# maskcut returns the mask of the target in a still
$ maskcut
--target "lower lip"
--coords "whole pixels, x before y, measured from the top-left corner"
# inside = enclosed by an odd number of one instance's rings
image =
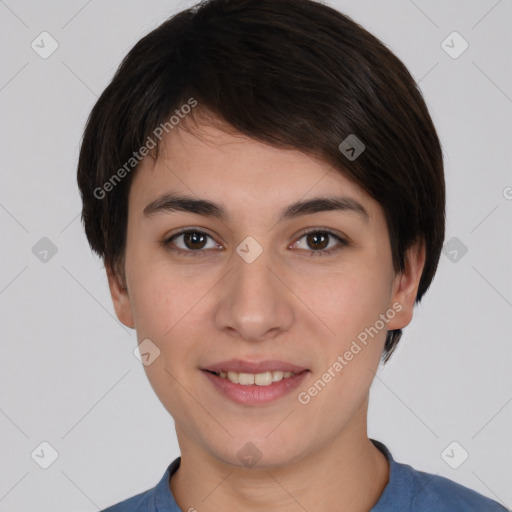
[[[297,388],[309,372],[307,370],[300,373],[265,386],[251,385],[242,385],[233,383],[229,379],[221,377],[206,371],[202,370],[202,372],[220,393],[235,402],[246,405],[263,405],[274,401],[284,396]]]

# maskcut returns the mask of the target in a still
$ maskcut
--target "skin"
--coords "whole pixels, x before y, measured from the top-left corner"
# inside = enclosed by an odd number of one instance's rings
[[[138,340],[151,339],[161,353],[144,371],[161,402],[174,418],[182,458],[180,467],[169,483],[178,505],[184,510],[313,511],[340,510],[341,503],[345,512],[367,511],[377,502],[389,479],[389,466],[383,454],[369,441],[367,434],[368,393],[384,347],[386,328],[382,329],[306,406],[298,402],[297,394],[313,385],[350,346],[359,333],[376,322],[396,302],[403,308],[387,324],[388,329],[404,328],[410,321],[425,256],[423,244],[413,245],[407,254],[405,271],[395,274],[384,212],[373,198],[327,163],[299,151],[274,148],[233,132],[229,127],[200,122],[186,130],[174,129],[162,142],[159,158],[145,157],[137,170],[130,189],[124,280],[107,268],[110,289],[117,317],[125,325],[136,329]],[[232,358],[249,360],[278,359],[303,366],[311,370],[299,389],[267,405],[245,406],[229,401],[212,386],[199,368]],[[142,214],[145,207],[165,192],[175,192],[222,203],[230,216],[222,220],[188,212],[162,212],[149,217]],[[297,200],[333,195],[354,198],[369,214],[368,220],[351,211],[325,211],[276,222],[279,211]],[[200,249],[204,257],[194,253],[194,243],[182,236],[174,240],[174,247],[190,253],[183,256],[162,243],[186,227],[208,234]],[[264,250],[257,259],[248,265],[235,250],[248,235],[254,238]],[[236,453],[250,441],[261,451],[261,458],[253,468],[244,467]],[[350,242],[343,247],[333,236],[320,243],[300,234],[303,229],[330,229]],[[338,248],[330,254],[311,254]]]

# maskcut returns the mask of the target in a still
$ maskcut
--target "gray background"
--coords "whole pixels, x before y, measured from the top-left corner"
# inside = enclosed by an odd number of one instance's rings
[[[0,0],[0,120],[1,161],[0,220],[1,235],[0,302],[2,336],[0,366],[0,439],[2,458],[0,477],[0,511],[95,511],[155,485],[172,459],[179,454],[173,422],[152,391],[140,362],[133,355],[137,337],[116,320],[101,264],[89,249],[78,218],[81,206],[75,176],[80,137],[90,109],[111,78],[120,61],[137,40],[169,16],[194,2],[97,0],[39,2]],[[511,437],[512,409],[511,361],[512,295],[511,251],[512,183],[510,148],[512,141],[512,0],[393,1],[337,1],[330,2],[376,35],[401,58],[419,82],[444,146],[448,195],[447,241],[454,238],[441,258],[438,274],[390,363],[380,369],[372,388],[368,435],[387,444],[396,459],[423,470],[448,477],[512,507]],[[30,45],[45,30],[58,42],[58,49],[45,60]],[[458,58],[452,58],[440,44],[455,30],[470,44]],[[52,460],[46,441],[58,452],[58,457],[46,470],[39,466]],[[45,237],[51,240],[58,252],[44,255]],[[460,464],[463,447],[470,457],[455,470],[446,463]],[[452,441],[459,443],[448,458],[441,455]],[[461,48],[461,41],[447,39],[454,52]]]

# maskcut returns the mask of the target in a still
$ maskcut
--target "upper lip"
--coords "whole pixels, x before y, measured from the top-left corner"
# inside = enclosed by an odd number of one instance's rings
[[[216,372],[222,371],[227,372],[231,371],[233,372],[255,374],[273,371],[278,371],[300,373],[308,368],[303,367],[279,360],[265,360],[257,362],[252,362],[239,359],[232,359],[207,366],[201,369]]]

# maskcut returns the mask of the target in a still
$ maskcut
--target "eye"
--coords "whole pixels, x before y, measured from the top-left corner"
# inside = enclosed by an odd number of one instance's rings
[[[192,229],[188,229],[175,234],[166,239],[162,242],[163,246],[174,252],[189,256],[206,256],[209,252],[202,249],[222,249],[223,247],[215,242],[212,237],[203,231]],[[291,246],[295,248],[303,249],[310,252],[311,257],[327,255],[334,253],[349,245],[348,241],[337,234],[327,229],[316,229],[302,232],[299,239]],[[301,246],[303,238],[307,247]],[[210,247],[208,245],[210,239]]]
[[[173,251],[181,253],[185,255],[190,255],[195,256],[204,251],[201,249],[214,249],[218,246],[211,236],[204,232],[197,230],[189,230],[191,229],[177,233],[163,241],[163,246]],[[210,239],[213,243],[208,248],[208,239]]]
[[[301,236],[298,241],[293,244],[294,245],[300,244],[301,239],[305,239],[306,247],[298,247],[307,250],[311,250],[311,257],[327,255],[338,251],[350,244],[344,238],[329,230],[323,230],[316,229],[302,232]],[[329,243],[333,241],[333,240],[338,243],[333,246]]]

